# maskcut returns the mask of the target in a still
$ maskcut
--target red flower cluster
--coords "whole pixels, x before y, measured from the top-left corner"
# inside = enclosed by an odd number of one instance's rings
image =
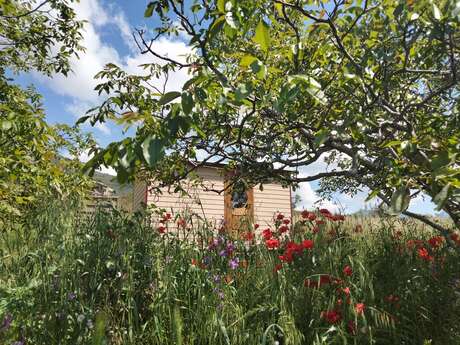
[[[423,247],[417,250],[418,254],[418,256],[422,259],[426,261],[433,261],[434,259],[434,257],[430,255],[427,249]]]
[[[358,303],[356,304],[355,305],[355,311],[357,315],[362,315],[364,312],[365,308],[365,304],[363,303]]]
[[[278,248],[280,243],[278,239],[274,238],[271,238],[265,241],[265,242],[268,249],[276,249]]]
[[[460,246],[460,235],[457,233],[453,233],[450,235],[450,239],[454,242],[456,243],[456,245]]]
[[[437,248],[441,246],[444,240],[442,236],[436,236],[429,239],[428,242],[432,248]]]
[[[307,220],[314,221],[316,218],[316,214],[312,212],[310,212],[306,210],[302,211],[301,214],[302,218]]]
[[[346,276],[350,276],[354,273],[353,272],[352,268],[348,265],[343,268],[343,272]]]
[[[283,262],[289,263],[293,261],[294,255],[294,254],[299,255],[301,255],[304,249],[305,250],[312,249],[315,243],[311,240],[305,240],[300,244],[293,242],[288,242],[286,245],[284,254],[279,256],[279,259]]]
[[[273,236],[273,232],[268,228],[262,231],[262,235],[263,237],[266,241],[271,239]]]
[[[339,323],[342,319],[342,315],[341,315],[340,311],[334,310],[329,310],[327,311],[323,311],[321,314],[321,318],[325,319],[329,324],[335,324]]]
[[[248,231],[244,233],[243,232],[242,238],[243,240],[251,242],[254,240],[255,236],[253,232],[249,231]]]
[[[166,231],[166,227],[161,225],[157,227],[157,229],[160,234],[164,234]]]
[[[161,222],[164,223],[165,223],[172,219],[172,217],[171,213],[165,213],[162,218]]]

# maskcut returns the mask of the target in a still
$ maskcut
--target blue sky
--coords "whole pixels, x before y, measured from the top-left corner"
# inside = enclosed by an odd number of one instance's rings
[[[79,4],[74,5],[78,18],[87,20],[85,27],[83,44],[86,48],[86,53],[80,54],[80,59],[72,59],[72,65],[73,71],[68,77],[58,76],[51,78],[46,77],[37,73],[15,76],[16,81],[23,85],[33,84],[42,95],[48,121],[52,123],[63,123],[72,124],[90,108],[99,104],[102,100],[93,89],[97,84],[93,77],[105,64],[110,62],[115,63],[130,73],[143,73],[138,66],[143,63],[152,62],[152,57],[147,55],[141,55],[132,40],[131,33],[134,28],[147,28],[152,27],[154,18],[144,19],[143,14],[149,0],[120,0],[116,1],[94,0],[80,0]],[[94,129],[88,125],[84,125],[84,130],[91,131],[100,145],[104,146],[114,140],[118,140],[125,135],[117,125],[109,123],[95,125]],[[334,202],[324,202],[323,206],[352,212],[363,208],[367,193],[363,192],[353,197],[345,195],[337,195]],[[180,59],[191,51],[186,45],[185,41],[179,37],[173,40],[163,39],[155,43],[155,49],[173,58]],[[318,183],[303,183],[297,191],[302,200],[299,208],[311,208],[318,199],[314,189],[318,188]],[[420,197],[412,201],[410,210],[421,213],[433,213],[433,205],[425,198]],[[182,84],[187,80],[188,76],[184,70],[172,75],[168,84],[168,89],[180,90]],[[326,163],[320,162],[311,166],[301,169],[300,173],[305,175],[327,170]],[[82,156],[82,161],[88,158]]]

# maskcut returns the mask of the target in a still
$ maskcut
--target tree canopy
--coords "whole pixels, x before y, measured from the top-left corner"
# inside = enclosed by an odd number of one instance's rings
[[[91,142],[90,138],[82,135],[78,129],[62,125],[49,125],[45,120],[45,114],[40,101],[40,95],[32,88],[25,89],[15,84],[13,78],[6,76],[17,72],[36,71],[50,75],[54,73],[67,73],[69,69],[69,57],[83,49],[79,44],[82,23],[75,19],[75,13],[69,5],[71,1],[61,0],[52,0],[39,3],[35,1],[7,1],[0,1],[0,206],[1,222],[12,217],[18,222],[23,212],[29,211],[49,197],[61,197],[83,192],[87,183],[81,172],[81,166],[78,159],[66,159],[62,156],[66,153],[76,157],[87,144]]]
[[[161,64],[147,64],[143,75],[130,75],[111,63],[97,76],[103,79],[97,90],[108,95],[106,101],[80,120],[103,121],[113,119],[125,126],[137,126],[136,135],[98,150],[86,168],[93,169],[99,164],[113,165],[122,181],[148,170],[149,176],[171,183],[185,177],[198,166],[210,160],[229,163],[229,167],[237,167],[237,177],[249,179],[253,185],[275,179],[284,184],[320,180],[323,193],[341,191],[353,193],[364,187],[370,188],[370,198],[379,197],[389,205],[388,213],[405,213],[427,222],[441,230],[446,230],[425,218],[407,211],[410,200],[420,193],[426,194],[460,226],[460,122],[459,114],[460,2],[423,0],[346,0],[196,1],[159,0],[149,2],[144,17],[154,17],[159,26],[136,31],[134,36],[141,52],[163,60]],[[152,42],[162,37],[175,38],[179,32],[186,36],[194,53],[180,61],[172,59],[164,52],[153,50]],[[189,69],[190,77],[181,90],[166,92],[152,88],[150,81],[177,69]],[[327,171],[309,176],[276,173],[279,168],[300,168],[325,158],[330,165]],[[194,164],[198,152],[205,153],[205,158]]]

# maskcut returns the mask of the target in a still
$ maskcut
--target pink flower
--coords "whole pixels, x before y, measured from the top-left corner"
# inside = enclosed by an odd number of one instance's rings
[[[364,311],[366,306],[365,305],[364,303],[357,303],[355,306],[355,313],[356,311],[357,315],[359,315],[363,314]]]
[[[354,273],[353,272],[352,268],[348,265],[343,268],[343,272],[346,276],[350,276]]]

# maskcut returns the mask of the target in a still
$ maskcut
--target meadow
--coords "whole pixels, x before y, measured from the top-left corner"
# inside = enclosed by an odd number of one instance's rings
[[[274,220],[270,227],[259,224],[231,236],[208,224],[198,224],[180,215],[162,212],[160,222],[154,222],[148,213],[132,215],[101,210],[90,216],[82,216],[77,206],[64,206],[50,202],[47,207],[29,217],[27,223],[14,229],[2,229],[0,251],[0,344],[252,344],[460,344],[460,291],[459,240],[454,232],[449,243],[426,227],[408,219],[335,216],[326,210],[305,211],[294,221],[274,211]],[[170,230],[178,226],[178,233]]]

